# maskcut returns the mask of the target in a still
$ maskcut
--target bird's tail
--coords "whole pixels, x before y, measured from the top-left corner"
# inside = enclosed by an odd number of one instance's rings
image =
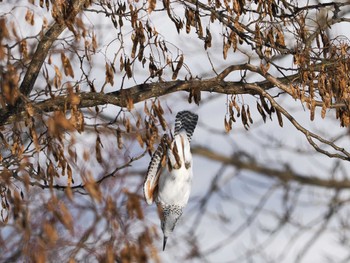
[[[175,135],[179,134],[181,130],[185,130],[189,141],[191,141],[192,136],[195,128],[197,124],[198,119],[198,115],[189,111],[181,111],[177,113],[175,121],[175,128],[174,135]]]

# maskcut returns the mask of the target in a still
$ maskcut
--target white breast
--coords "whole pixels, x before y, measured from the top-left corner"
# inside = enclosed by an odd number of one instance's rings
[[[192,156],[190,150],[190,145],[188,141],[187,137],[185,133],[181,133],[175,136],[174,141],[178,147],[178,153],[181,161],[181,165],[179,169],[173,169],[169,172],[166,168],[165,170],[160,176],[158,186],[158,194],[157,201],[164,204],[173,205],[171,204],[178,205],[183,207],[187,204],[189,197],[191,188],[192,174]],[[187,170],[185,163],[190,163]],[[171,163],[171,157],[170,160]]]

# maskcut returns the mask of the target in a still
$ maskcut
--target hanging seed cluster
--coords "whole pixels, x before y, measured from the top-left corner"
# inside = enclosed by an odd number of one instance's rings
[[[349,42],[345,40],[330,42],[324,32],[320,32],[316,42],[318,47],[319,53],[313,54],[306,50],[294,56],[294,62],[299,68],[299,77],[301,81],[302,85],[292,85],[293,96],[306,104],[310,111],[310,120],[314,120],[316,108],[321,105],[321,117],[325,118],[328,109],[335,105],[336,117],[339,121],[341,126],[346,127],[350,126],[350,76],[349,71],[350,63]]]
[[[243,126],[247,131],[250,127],[250,125],[254,123],[249,105],[247,105],[237,102],[237,96],[232,96],[228,101],[228,114],[225,115],[224,122],[224,126],[227,133],[232,130],[233,125],[236,121],[236,118],[240,118]],[[265,124],[268,116],[272,120],[273,114],[276,114],[277,119],[280,126],[283,127],[283,120],[281,112],[270,104],[263,96],[260,96],[260,99],[256,101],[256,105],[257,111],[260,115]]]

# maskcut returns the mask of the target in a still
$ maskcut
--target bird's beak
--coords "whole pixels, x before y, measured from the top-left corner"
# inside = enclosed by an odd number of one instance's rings
[[[163,241],[163,252],[165,250],[167,239],[169,237],[164,236]]]

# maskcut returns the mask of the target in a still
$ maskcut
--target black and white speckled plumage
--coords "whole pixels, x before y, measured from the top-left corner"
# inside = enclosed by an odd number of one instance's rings
[[[180,132],[183,128],[186,132],[189,142],[191,142],[192,136],[195,128],[197,124],[198,119],[198,115],[193,113],[189,111],[181,111],[177,113],[176,117],[174,133],[175,136],[180,133]]]

